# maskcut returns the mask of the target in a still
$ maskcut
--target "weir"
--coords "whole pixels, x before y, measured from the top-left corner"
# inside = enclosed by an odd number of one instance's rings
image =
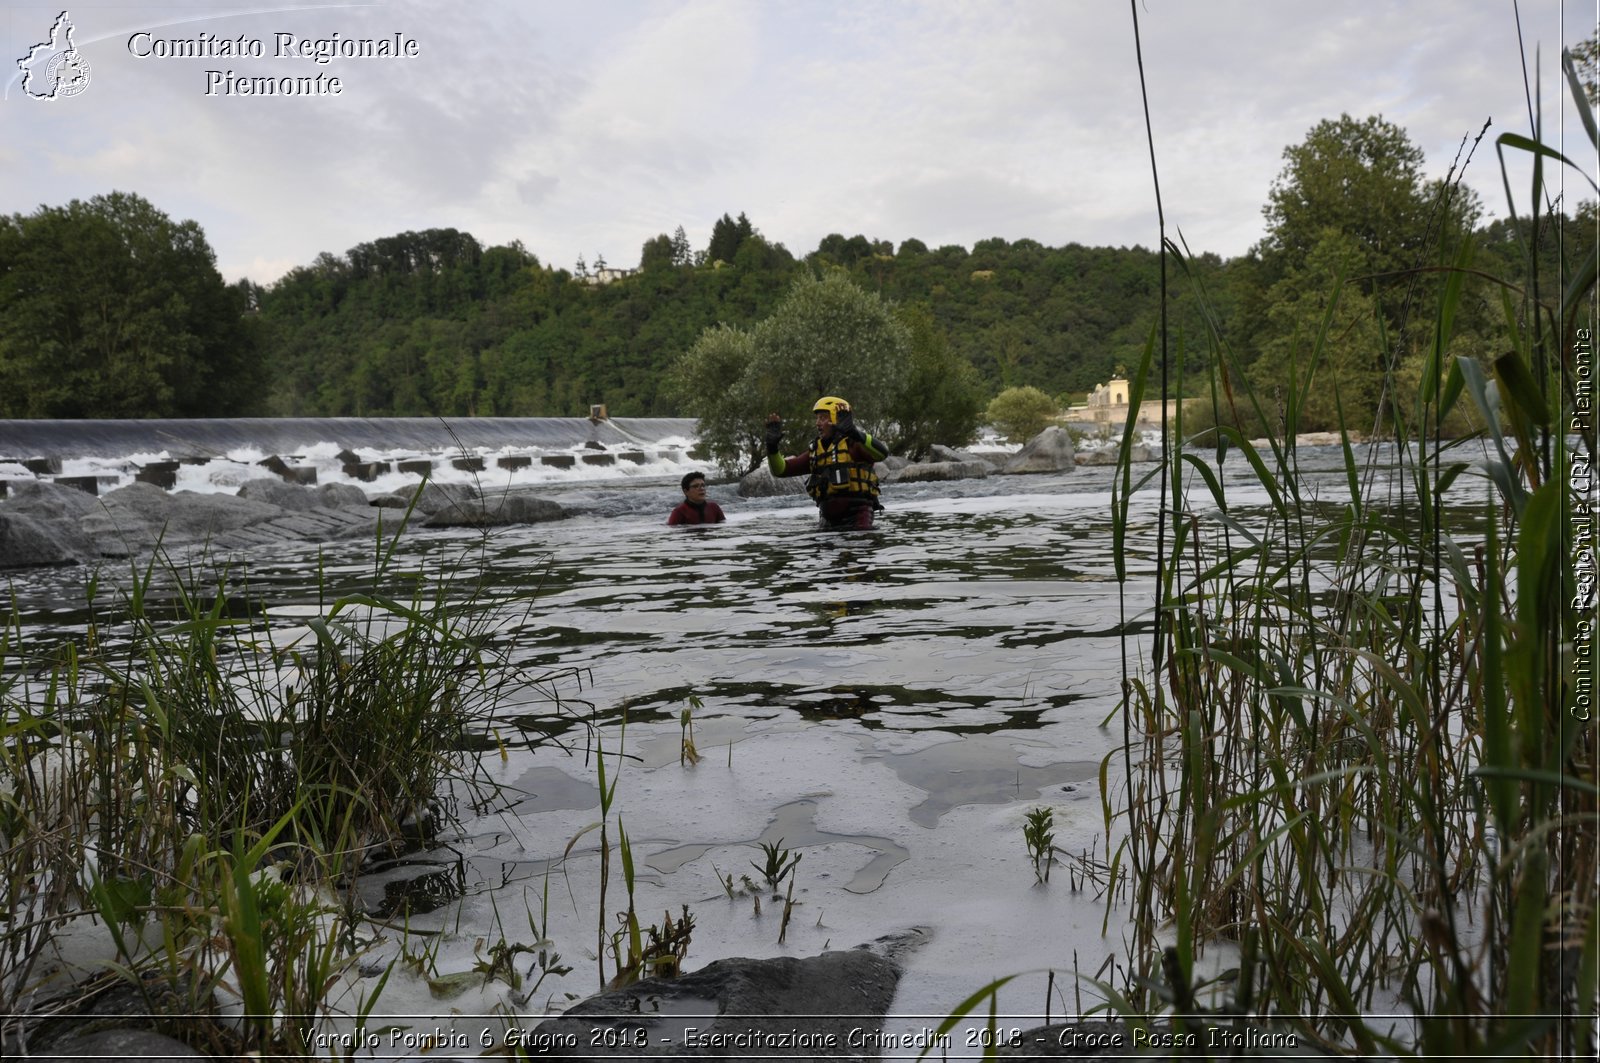
[[[688,418],[511,418],[489,417],[436,418],[424,417],[370,418],[332,418],[132,419],[108,420],[0,420],[0,460],[43,458],[115,458],[130,454],[166,451],[174,457],[215,458],[241,448],[255,448],[270,453],[294,453],[320,444],[333,443],[351,450],[413,450],[432,453],[525,447],[548,449],[578,447],[594,442],[605,446],[652,445],[664,439],[693,437],[696,421]]]

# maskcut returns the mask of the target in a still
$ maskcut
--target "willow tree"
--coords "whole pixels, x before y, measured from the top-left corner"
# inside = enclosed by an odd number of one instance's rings
[[[786,446],[794,447],[811,433],[811,406],[824,394],[847,398],[862,423],[877,432],[876,419],[885,417],[905,387],[910,335],[888,302],[860,288],[839,272],[820,279],[804,274],[770,315],[747,330],[723,324],[706,329],[673,368],[670,385],[682,411],[699,420],[698,435],[722,470],[731,476],[754,466],[767,413],[778,412],[789,426]]]

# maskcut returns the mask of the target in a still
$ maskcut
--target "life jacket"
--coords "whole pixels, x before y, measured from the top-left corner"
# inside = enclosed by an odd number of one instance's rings
[[[829,498],[848,496],[875,501],[879,495],[879,482],[871,462],[858,462],[850,455],[848,439],[838,437],[827,443],[819,437],[810,444],[810,476],[807,482],[807,492],[819,503]]]

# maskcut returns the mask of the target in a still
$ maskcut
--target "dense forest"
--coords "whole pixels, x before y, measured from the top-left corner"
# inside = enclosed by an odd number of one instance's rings
[[[1045,245],[1026,239],[929,248],[919,239],[833,234],[800,256],[764,236],[745,214],[717,219],[707,248],[692,248],[681,229],[644,238],[636,265],[556,267],[517,244],[489,247],[453,228],[400,233],[320,256],[269,285],[223,284],[196,223],[174,223],[138,196],[117,193],[24,216],[0,217],[0,417],[235,415],[578,415],[603,402],[613,415],[676,415],[685,405],[667,386],[671,370],[709,327],[747,328],[769,315],[801,277],[840,276],[938,330],[947,349],[971,365],[985,401],[1009,386],[1036,386],[1065,404],[1138,360],[1160,312],[1161,261],[1153,249]],[[1532,261],[1548,281],[1595,253],[1595,205],[1551,213],[1540,223],[1480,220],[1483,208],[1461,184],[1422,178],[1423,157],[1403,130],[1377,117],[1322,121],[1286,153],[1264,209],[1267,235],[1249,253],[1229,260],[1199,250],[1169,259],[1167,317],[1173,346],[1197,370],[1225,346],[1268,393],[1289,375],[1315,338],[1347,408],[1364,416],[1416,371],[1446,266],[1471,271],[1452,349],[1484,358],[1505,321],[1506,293],[1521,307]],[[164,253],[117,256],[127,230]],[[53,251],[63,245],[82,249],[65,259]]]

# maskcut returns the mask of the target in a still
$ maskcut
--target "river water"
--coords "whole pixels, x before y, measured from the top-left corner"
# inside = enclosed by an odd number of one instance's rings
[[[710,490],[730,518],[718,527],[667,529],[664,516],[680,496],[673,475],[546,486],[578,515],[563,522],[497,530],[485,542],[463,532],[416,533],[401,540],[402,564],[424,564],[470,550],[501,590],[531,592],[531,604],[500,634],[514,662],[533,672],[579,669],[583,682],[562,684],[568,712],[592,725],[489,759],[495,779],[521,794],[511,808],[468,819],[447,845],[380,870],[361,885],[370,909],[434,932],[426,970],[396,968],[372,1022],[453,1027],[476,1042],[487,1025],[539,1016],[598,988],[599,835],[583,831],[600,818],[595,736],[617,786],[611,816],[630,836],[638,872],[635,906],[647,924],[687,905],[695,921],[687,968],[729,956],[805,956],[916,931],[890,1028],[914,1037],[991,979],[1023,973],[1001,991],[1002,1028],[1075,1013],[1095,998],[1072,979],[1126,953],[1123,927],[1094,894],[1060,866],[1040,885],[1023,843],[1028,810],[1050,808],[1060,851],[1104,854],[1100,762],[1121,747],[1120,680],[1147,657],[1153,594],[1156,489],[1134,496],[1125,587],[1115,582],[1109,467],[1068,473],[886,487],[880,524],[872,532],[822,533],[803,499],[742,500],[727,483]],[[436,992],[437,977],[469,971],[496,942],[533,944],[539,937],[572,971],[540,981],[530,954],[517,961],[531,976],[519,992],[495,981],[445,1001]],[[18,576],[14,591],[30,632],[70,631],[82,618],[67,601],[83,574],[58,570]],[[315,599],[316,548],[310,547],[251,562],[252,582],[290,610]],[[765,843],[798,853],[790,921],[767,890],[723,889],[726,876],[759,878]],[[322,572],[354,579],[372,563],[370,543],[323,547]],[[697,764],[682,764],[680,715],[692,698]],[[544,714],[549,703],[531,688],[505,711]],[[1336,451],[1317,455],[1330,492],[1340,483]],[[626,907],[614,856],[607,911]],[[959,1029],[949,1057],[968,1056]],[[1236,494],[1243,515],[1255,494]],[[1113,789],[1121,758],[1110,757]]]

